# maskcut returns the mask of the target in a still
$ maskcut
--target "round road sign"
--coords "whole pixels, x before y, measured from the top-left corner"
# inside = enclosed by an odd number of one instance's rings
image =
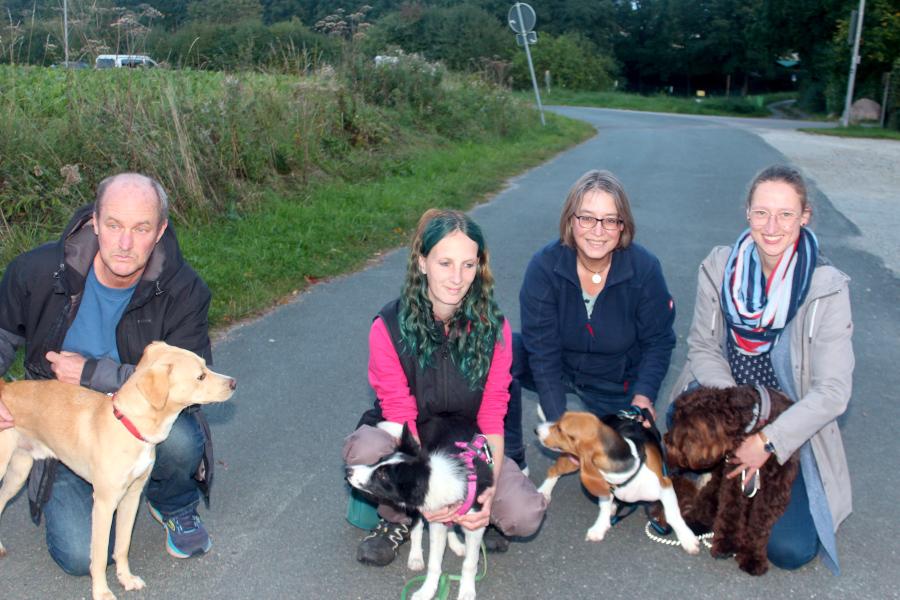
[[[520,34],[524,34],[533,30],[536,22],[536,16],[533,8],[529,5],[524,3],[518,2],[511,7],[508,16],[508,21],[509,25],[513,31]]]

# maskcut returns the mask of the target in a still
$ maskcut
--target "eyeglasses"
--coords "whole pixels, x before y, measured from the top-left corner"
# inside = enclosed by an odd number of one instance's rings
[[[799,219],[800,214],[794,211],[783,210],[772,213],[764,209],[751,209],[747,211],[749,221],[753,225],[758,227],[765,226],[773,216],[777,225],[783,228],[791,227]]]
[[[599,221],[602,227],[602,228],[608,231],[616,231],[624,224],[624,220],[620,218],[610,216],[601,218],[585,215],[573,215],[582,229],[594,229]]]

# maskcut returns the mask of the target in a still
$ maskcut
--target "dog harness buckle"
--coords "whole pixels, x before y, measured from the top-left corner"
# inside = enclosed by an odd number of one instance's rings
[[[639,422],[643,420],[643,416],[641,410],[636,406],[632,405],[627,408],[618,411],[617,416],[623,419],[639,421]]]

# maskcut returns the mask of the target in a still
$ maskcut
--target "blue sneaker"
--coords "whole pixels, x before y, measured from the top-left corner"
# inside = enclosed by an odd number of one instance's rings
[[[147,501],[147,506],[152,517],[166,528],[167,534],[167,552],[172,556],[178,558],[186,558],[207,553],[211,547],[211,540],[194,506],[176,513],[164,515]]]

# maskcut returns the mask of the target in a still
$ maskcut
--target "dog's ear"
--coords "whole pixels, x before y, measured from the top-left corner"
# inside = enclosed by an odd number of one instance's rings
[[[409,423],[404,423],[400,439],[400,443],[398,446],[398,451],[406,454],[413,455],[419,454],[420,446],[415,439],[408,424]]]
[[[610,495],[610,490],[609,485],[599,472],[594,464],[592,460],[582,460],[580,474],[581,482],[592,495],[599,497],[606,497]]]
[[[172,364],[156,364],[149,368],[135,373],[138,378],[137,382],[137,387],[140,392],[154,409],[159,410],[163,408],[167,402],[169,390],[169,377],[172,368]]]

